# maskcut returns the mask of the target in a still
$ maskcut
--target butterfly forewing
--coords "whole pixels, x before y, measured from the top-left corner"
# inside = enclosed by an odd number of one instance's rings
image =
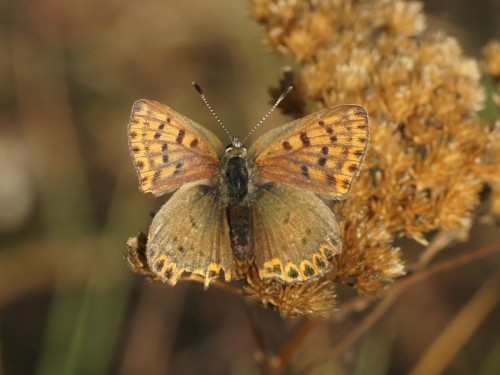
[[[254,159],[254,166],[258,175],[272,180],[284,182],[334,198],[340,199],[346,196],[354,179],[358,174],[367,149],[369,138],[369,125],[368,115],[364,107],[357,105],[340,105],[315,113],[282,126],[266,134],[257,140],[248,152]]]
[[[150,269],[163,280],[174,285],[185,270],[205,277],[205,287],[209,284],[210,280],[218,277],[223,270],[227,281],[231,279],[233,272],[233,258],[229,236],[229,228],[226,214],[215,187],[201,185],[183,186],[172,197],[156,214],[150,227],[146,253]]]
[[[261,278],[274,278],[286,283],[300,282],[320,276],[331,269],[333,256],[341,251],[341,245],[338,224],[332,211],[317,197],[311,192],[285,184],[272,182],[259,187],[258,198],[252,203],[252,234],[250,242],[255,256],[255,261]]]
[[[170,192],[189,182],[205,179],[214,176],[220,163],[219,156],[222,151],[222,145],[215,135],[200,125],[160,103],[149,100],[140,100],[134,103],[128,129],[129,146],[140,182],[140,189],[144,192],[149,192],[159,195]]]

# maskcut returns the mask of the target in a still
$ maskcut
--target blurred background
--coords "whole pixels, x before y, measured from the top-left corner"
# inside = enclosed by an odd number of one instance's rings
[[[126,131],[132,103],[141,97],[161,101],[214,131],[226,143],[224,135],[190,84],[196,80],[203,88],[211,104],[233,134],[241,137],[270,109],[268,88],[276,85],[283,65],[291,62],[268,53],[261,44],[261,29],[247,14],[245,1],[223,0],[216,1],[132,0],[123,1],[1,0],[0,13],[0,374],[251,374],[259,371],[254,358],[256,345],[241,298],[213,288],[205,292],[200,284],[180,282],[175,288],[148,282],[130,271],[121,257],[126,239],[148,229],[151,215],[165,200],[140,193],[128,149]],[[342,373],[342,368],[358,374],[403,373],[410,369],[458,310],[465,306],[487,276],[497,269],[499,254],[450,272],[410,290],[362,340],[320,373]],[[458,37],[467,54],[477,57],[488,40],[500,36],[500,1],[435,0],[425,2],[431,28],[441,28]],[[449,368],[450,374],[500,373],[500,312],[497,305],[480,325]],[[260,310],[260,320],[271,349],[278,350],[299,320],[284,321],[272,311]],[[323,346],[328,348],[338,329],[325,323],[306,339],[298,361],[310,358]],[[468,243],[455,247],[454,252],[478,247],[499,237],[490,226],[477,226]],[[259,130],[258,135],[289,120],[277,112]]]

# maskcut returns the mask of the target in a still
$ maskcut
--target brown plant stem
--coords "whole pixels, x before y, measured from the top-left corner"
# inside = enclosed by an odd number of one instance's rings
[[[374,302],[378,300],[378,296],[374,295],[365,295],[367,296],[362,296],[354,298],[346,302],[339,307],[339,312],[335,316],[335,322],[339,323],[344,321],[346,317],[355,312],[361,312],[365,310]]]
[[[329,360],[333,359],[347,348],[381,318],[400,294],[408,288],[416,283],[424,280],[438,274],[469,263],[492,253],[500,249],[500,243],[497,242],[472,252],[457,257],[453,259],[436,264],[421,272],[412,275],[401,281],[388,290],[380,303],[376,306],[372,312],[368,315],[352,330],[343,337],[331,348],[304,366],[297,374],[309,374],[320,367]],[[346,311],[350,313],[356,309],[351,308]],[[374,300],[371,296],[365,298]],[[305,332],[300,337],[306,337]],[[348,315],[342,314],[344,319]]]
[[[402,293],[403,289],[397,288],[398,289],[393,288],[393,290],[383,298],[381,302],[376,306],[372,312],[368,315],[353,329],[342,338],[331,348],[302,368],[297,374],[309,374],[320,367],[329,360],[334,358],[345,350],[358,338],[363,334],[382,317],[401,293]]]
[[[447,247],[454,241],[463,237],[464,228],[459,228],[449,231],[439,231],[435,237],[434,237],[429,245],[422,253],[419,258],[416,264],[407,268],[410,270],[420,270],[430,263],[431,260],[441,251]]]
[[[418,282],[442,272],[448,271],[452,269],[472,262],[497,251],[500,250],[500,243],[498,241],[471,252],[461,255],[449,260],[438,263],[420,272],[414,274],[404,279],[393,287],[392,289],[397,288],[405,288]]]
[[[288,364],[293,358],[301,346],[304,340],[311,331],[318,326],[321,321],[320,319],[303,319],[303,320],[289,338],[278,354],[279,362],[279,371],[276,373],[281,373],[286,368]]]
[[[261,325],[256,303],[253,299],[247,297],[245,300],[245,307],[254,338],[258,347],[258,351],[255,355],[257,361],[261,366],[261,372],[264,374],[276,374],[277,367],[280,367],[276,357],[269,346],[264,334],[264,331]]]
[[[500,291],[498,287],[500,280],[498,275],[494,274],[485,281],[472,297],[453,318],[441,333],[428,348],[409,374],[412,375],[426,375],[441,374],[449,365],[480,325],[499,303]]]

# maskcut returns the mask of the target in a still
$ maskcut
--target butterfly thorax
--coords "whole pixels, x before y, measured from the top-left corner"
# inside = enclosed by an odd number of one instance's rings
[[[248,192],[249,176],[246,155],[246,148],[238,144],[235,146],[234,144],[228,147],[225,152],[221,165],[222,187],[229,200],[229,204],[238,204],[244,200]]]

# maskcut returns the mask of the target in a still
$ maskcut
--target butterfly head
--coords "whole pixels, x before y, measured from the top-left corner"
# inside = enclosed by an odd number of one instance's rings
[[[240,138],[233,138],[230,145],[227,146],[225,152],[225,156],[226,158],[237,157],[245,158],[246,156],[247,151],[245,147],[244,147],[239,139]]]

